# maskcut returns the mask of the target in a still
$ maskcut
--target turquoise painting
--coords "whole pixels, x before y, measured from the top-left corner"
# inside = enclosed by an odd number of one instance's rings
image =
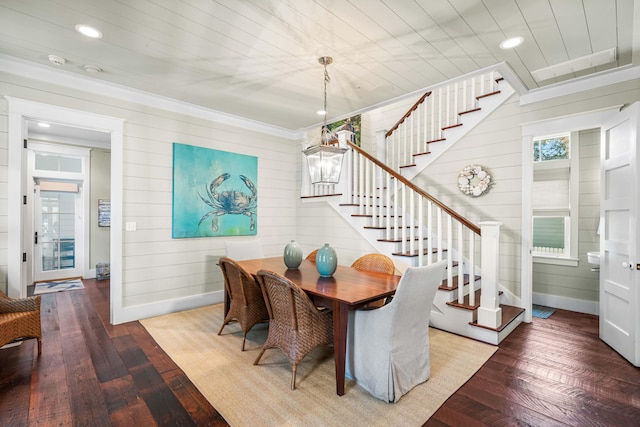
[[[257,157],[177,143],[173,143],[173,188],[172,217],[172,238],[183,238],[250,235],[257,235],[257,204],[258,200],[257,185]]]

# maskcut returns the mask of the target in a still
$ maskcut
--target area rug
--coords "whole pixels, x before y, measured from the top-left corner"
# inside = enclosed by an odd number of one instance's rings
[[[81,279],[68,279],[64,280],[36,283],[34,291],[34,295],[63,291],[68,290],[83,289],[84,287]]]
[[[346,380],[344,396],[337,396],[335,390],[335,371],[332,347],[319,347],[312,351],[298,367],[296,389],[290,390],[291,366],[287,358],[279,349],[268,349],[258,365],[253,365],[267,334],[267,324],[257,324],[248,335],[245,352],[241,351],[242,334],[238,324],[227,325],[221,336],[217,335],[223,316],[222,304],[147,319],[140,321],[160,346],[180,367],[199,390],[231,426],[386,426],[391,425],[420,426],[461,386],[480,368],[497,349],[497,347],[430,328],[431,378],[405,395],[395,404],[386,403],[373,397],[353,381]]]
[[[551,307],[549,307],[533,304],[532,309],[532,315],[533,317],[542,318],[548,318],[552,314],[554,313],[556,309]]]

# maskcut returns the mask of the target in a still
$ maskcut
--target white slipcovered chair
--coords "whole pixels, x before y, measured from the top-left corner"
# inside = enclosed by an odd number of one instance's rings
[[[349,313],[346,364],[346,376],[354,380],[375,397],[388,402],[397,402],[401,396],[430,377],[429,334],[429,320],[434,297],[443,277],[446,261],[441,261],[428,266],[408,268],[403,275],[391,302],[379,308],[371,310],[355,310]]]
[[[260,239],[242,240],[237,240],[226,240],[225,243],[226,256],[236,261],[252,259],[264,258],[264,255]]]

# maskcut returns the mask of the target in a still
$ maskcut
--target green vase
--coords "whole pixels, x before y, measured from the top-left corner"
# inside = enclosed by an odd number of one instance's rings
[[[284,261],[286,266],[291,269],[295,269],[299,267],[302,261],[303,255],[302,250],[298,244],[292,239],[291,242],[285,246],[284,253]]]

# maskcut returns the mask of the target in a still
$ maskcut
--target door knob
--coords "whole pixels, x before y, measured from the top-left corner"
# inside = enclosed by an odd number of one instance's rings
[[[622,266],[623,268],[633,270],[633,265],[632,263],[624,262],[623,261]]]

